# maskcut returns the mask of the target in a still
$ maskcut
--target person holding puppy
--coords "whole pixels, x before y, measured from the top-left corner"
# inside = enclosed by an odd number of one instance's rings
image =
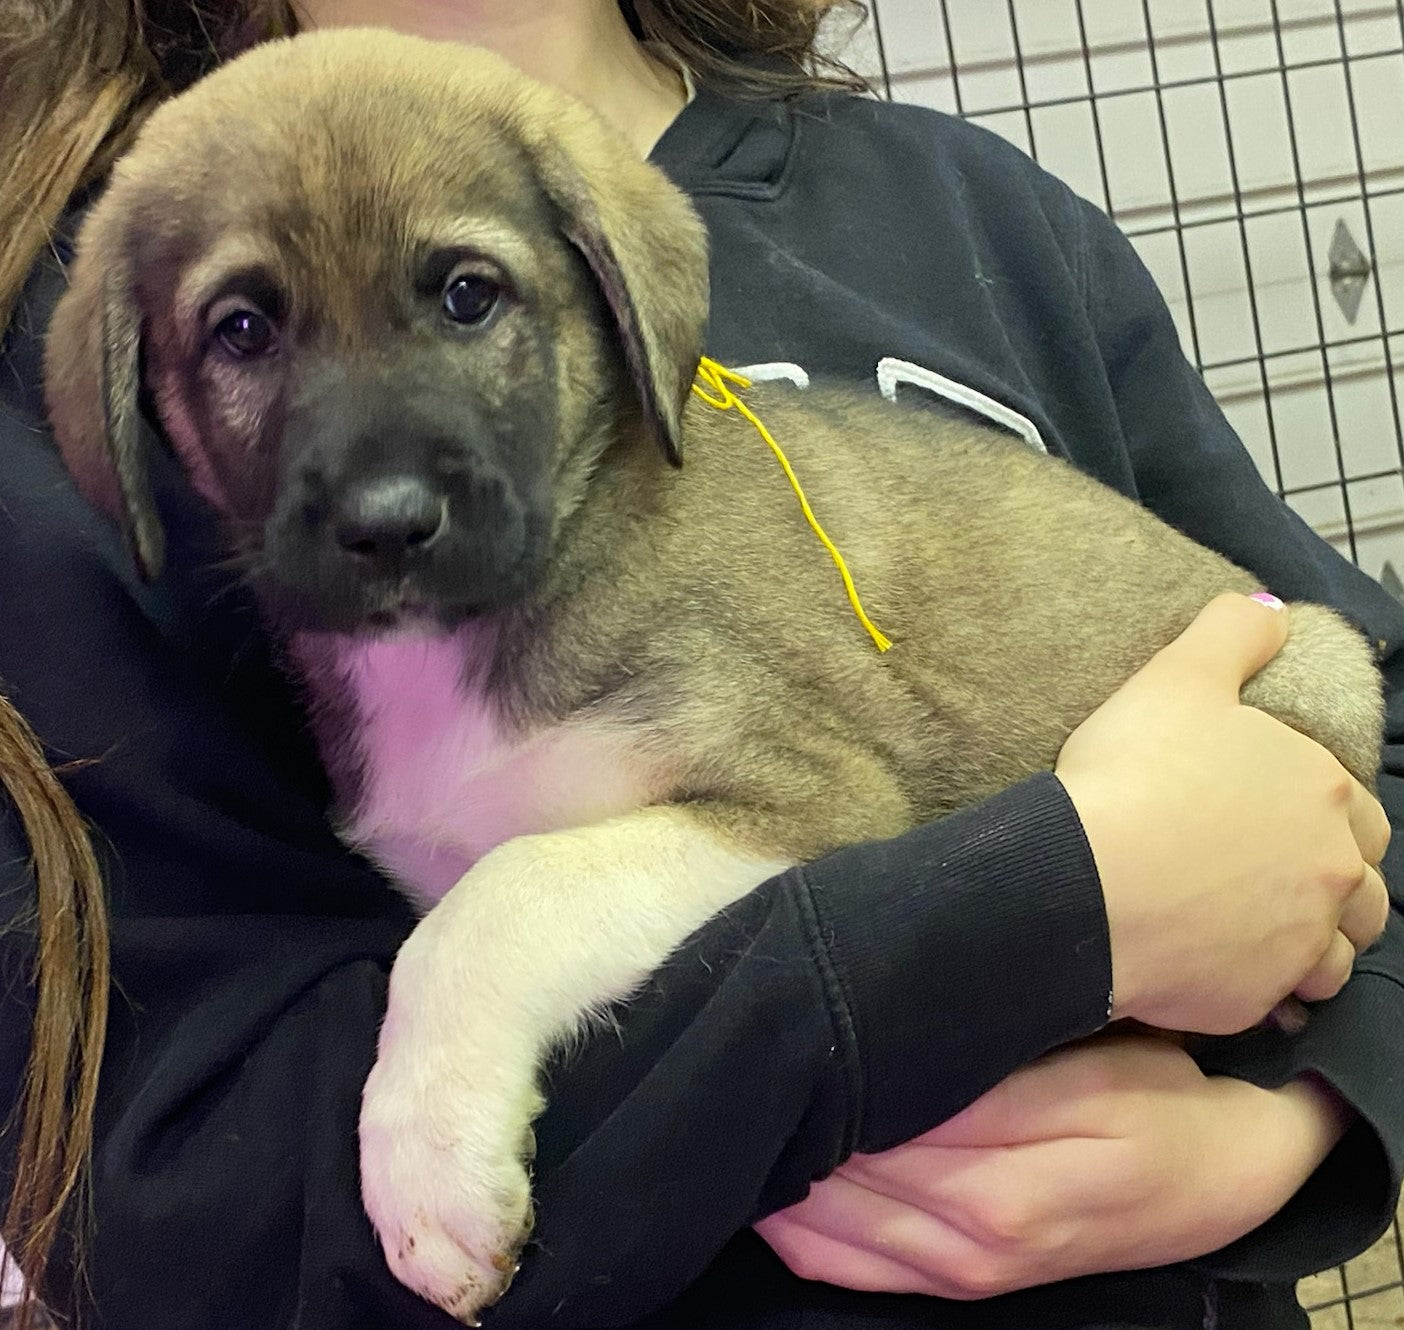
[[[1378,869],[1387,834],[1378,805],[1307,741],[1237,705],[1237,688],[1282,642],[1280,617],[1237,600],[1219,603],[1080,729],[1048,776],[910,838],[851,851],[767,885],[697,939],[625,1014],[623,1045],[599,1040],[557,1075],[538,1160],[541,1245],[495,1324],[1231,1325],[1298,1325],[1286,1280],[1346,1254],[1387,1222],[1401,1127],[1380,1066],[1396,1055],[1400,962],[1396,920],[1343,991],[1356,951],[1374,943],[1388,910]],[[76,507],[55,523],[53,458],[28,436],[15,439],[9,508],[32,516],[6,603],[73,598],[63,634],[17,635],[0,664],[56,752],[114,754],[72,778],[80,802],[115,845],[113,947],[124,1006],[111,1022],[91,1257],[98,1308],[112,1325],[199,1307],[202,1323],[381,1324],[431,1316],[388,1281],[359,1218],[349,1137],[389,958],[406,920],[327,838],[307,760],[273,752],[269,673],[252,651],[235,589],[203,577],[139,589]],[[1069,455],[1293,596],[1333,602],[1366,627],[1388,662],[1399,610],[1286,516],[1262,487],[1193,375],[1165,354],[1174,329],[1124,244],[1102,220],[1011,151],[943,118],[826,95],[791,105],[736,97],[737,78],[780,90],[813,39],[814,6],[773,6],[770,26],[712,29],[688,6],[306,4],[302,24],[377,23],[490,46],[589,102],[693,192],[715,239],[713,351],[729,362],[875,378],[880,389],[942,390]],[[1109,1014],[1220,1034],[1248,1028],[1287,990],[1330,1001],[1295,1039],[1264,1031],[1217,1051],[1209,1076],[1176,1047],[1133,1036],[1040,1053],[1101,1029]],[[33,337],[56,283],[41,267],[26,290],[9,347],[18,413],[33,409]],[[175,536],[197,550],[210,539],[201,510],[171,486]],[[871,1291],[860,1296],[793,1280],[742,1227],[764,1214],[759,1231],[799,1275]],[[748,35],[755,57],[721,67],[707,52]],[[179,1276],[153,1265],[176,1240],[196,1255]],[[100,661],[108,705],[92,705],[82,680]],[[249,1206],[248,1236],[233,1248],[222,1224]],[[678,59],[639,43],[628,16]],[[868,209],[862,232],[847,224],[856,198]],[[1008,232],[998,243],[979,221],[996,215]],[[239,1270],[239,1303],[222,1301]]]

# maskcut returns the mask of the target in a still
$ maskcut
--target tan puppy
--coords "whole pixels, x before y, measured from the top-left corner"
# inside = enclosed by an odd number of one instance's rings
[[[704,229],[684,199],[589,114],[482,53],[388,36],[340,32],[262,46],[155,113],[88,221],[49,345],[49,402],[64,455],[85,491],[126,526],[136,558],[154,574],[163,556],[138,419],[139,373],[192,482],[227,519],[231,543],[306,678],[347,831],[431,909],[401,953],[361,1123],[364,1200],[397,1276],[466,1321],[505,1286],[529,1221],[528,1177],[522,1162],[543,1056],[642,980],[698,924],[784,865],[936,818],[1052,765],[1067,734],[1220,591],[1254,589],[1255,580],[1074,471],[997,432],[838,390],[759,389],[746,398],[783,443],[894,650],[880,656],[856,620],[772,457],[746,423],[691,396],[707,312]],[[1245,696],[1326,743],[1365,782],[1377,765],[1381,696],[1367,645],[1328,611],[1295,607],[1291,641]]]

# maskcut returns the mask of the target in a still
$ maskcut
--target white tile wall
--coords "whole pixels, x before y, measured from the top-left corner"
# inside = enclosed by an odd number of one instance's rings
[[[1352,527],[1358,559],[1374,574],[1388,557],[1404,573],[1404,497],[1398,477],[1361,479],[1401,467],[1404,389],[1404,0],[871,0],[875,22],[851,37],[845,56],[898,98],[962,112],[1013,141],[1110,213],[1129,232],[1172,306],[1184,342],[1270,481],[1330,538],[1349,551]],[[1332,234],[1343,218],[1363,250],[1373,236],[1375,270],[1353,324],[1332,300],[1326,275]]]

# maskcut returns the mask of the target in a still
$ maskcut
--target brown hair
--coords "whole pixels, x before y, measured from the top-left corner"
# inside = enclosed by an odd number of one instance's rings
[[[0,21],[0,223],[0,334],[8,326],[29,273],[74,194],[103,177],[147,112],[222,61],[259,41],[296,30],[295,0],[9,0]],[[38,1008],[20,1116],[20,1144],[14,1185],[0,1228],[32,1288],[39,1286],[66,1207],[80,1182],[90,1141],[107,1001],[107,929],[98,871],[78,814],[45,763],[34,737],[8,703],[0,697],[0,777],[20,812],[35,861]],[[819,52],[820,26],[835,11],[863,12],[858,0],[619,0],[637,36],[668,48],[698,76],[752,96],[785,97],[816,87],[864,88],[857,74]]]
[[[701,80],[722,83],[735,91],[761,97],[785,97],[822,87],[834,87],[856,92],[867,89],[866,81],[820,47],[821,29],[830,15],[846,10],[859,22],[866,12],[859,0],[621,0],[621,6],[639,36],[666,47]]]
[[[0,202],[0,331],[7,327],[25,279],[74,192],[104,175],[148,109],[219,63],[260,40],[297,30],[294,0],[10,0],[0,31],[0,176],[8,184]],[[818,49],[822,25],[831,14],[845,10],[860,18],[864,11],[860,0],[619,0],[637,35],[667,47],[701,79],[719,81],[749,95],[782,97],[824,86],[860,91],[867,86],[859,76]]]
[[[36,900],[32,913],[12,926],[34,937],[35,1016],[22,1096],[15,1110],[19,1132],[13,1187],[0,1226],[8,1246],[6,1263],[13,1260],[26,1278],[26,1300],[14,1323],[21,1330],[27,1325],[36,1292],[42,1292],[48,1259],[70,1201],[81,1186],[90,1145],[108,1003],[108,940],[102,882],[93,849],[80,815],[45,759],[36,736],[10,702],[0,694],[0,784],[19,819],[30,850]]]

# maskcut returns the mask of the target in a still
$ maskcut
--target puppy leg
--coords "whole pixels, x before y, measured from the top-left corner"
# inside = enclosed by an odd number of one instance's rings
[[[483,858],[420,923],[396,959],[377,1062],[365,1087],[360,1126],[362,1185],[366,1207],[396,1278],[466,1323],[504,1291],[530,1227],[529,1178],[522,1158],[530,1145],[530,1123],[541,1107],[536,1072],[547,1053],[572,1039],[591,1014],[634,991],[680,942],[717,911],[788,865],[747,855],[727,844],[702,813],[680,807],[657,807],[575,831],[526,837],[508,842]]]

